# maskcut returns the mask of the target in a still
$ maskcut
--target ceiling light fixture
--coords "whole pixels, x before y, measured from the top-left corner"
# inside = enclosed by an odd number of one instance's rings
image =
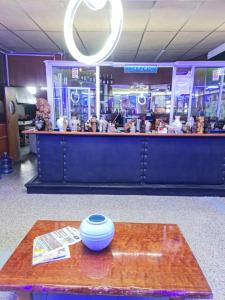
[[[33,95],[35,95],[37,92],[37,88],[34,86],[27,86],[26,88],[29,93]]]
[[[102,9],[105,5],[107,1],[108,0],[84,0],[85,4],[91,9],[94,10],[98,10]]]
[[[71,55],[78,61],[88,65],[95,65],[100,63],[110,56],[114,50],[117,45],[121,35],[123,23],[123,9],[121,1],[122,0],[70,0],[69,4],[68,4],[64,20],[64,36],[66,44]],[[110,22],[111,26],[111,32],[104,45],[102,49],[97,53],[93,55],[89,56],[82,54],[77,47],[74,40],[73,33],[73,25],[75,16],[79,6],[83,1],[87,6],[90,9],[95,11],[103,8],[107,1],[110,1],[111,5],[111,18]]]

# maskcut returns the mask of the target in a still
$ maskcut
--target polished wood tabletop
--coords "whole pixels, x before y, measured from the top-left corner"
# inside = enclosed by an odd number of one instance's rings
[[[36,222],[9,259],[0,272],[0,290],[28,292],[81,294],[96,295],[122,295],[167,297],[171,299],[202,298],[212,298],[212,292],[195,258],[177,225],[163,224],[125,223],[115,223],[115,236],[110,246],[101,252],[93,252],[89,250],[80,242],[74,245],[70,246],[71,258],[63,260],[32,266],[32,251],[33,239],[37,236],[69,225],[78,228],[80,223],[75,221],[49,221],[41,220]]]

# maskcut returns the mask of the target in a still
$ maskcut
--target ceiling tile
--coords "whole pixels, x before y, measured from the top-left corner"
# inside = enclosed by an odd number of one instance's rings
[[[55,31],[48,31],[46,32],[55,43],[59,46],[62,51],[68,52],[68,49],[65,43],[64,34],[63,32]],[[81,52],[86,53],[86,52],[76,32],[74,32],[74,36],[75,42],[78,48]]]
[[[122,32],[122,34],[118,44],[116,48],[116,49],[121,51],[125,51],[127,50],[136,52],[139,46],[142,36],[143,33],[141,32]]]
[[[109,5],[108,3],[103,9],[102,9],[98,11],[94,11],[89,9],[88,8],[83,2],[78,9],[74,24],[78,31],[99,31],[97,32],[104,31],[108,31],[110,27],[109,16],[110,16]]]
[[[25,0],[17,0],[18,2],[21,6],[31,17],[36,22],[37,22],[40,27],[45,30],[54,31],[62,31],[63,29],[63,25],[65,10],[65,5],[64,1],[58,0],[43,0],[39,1]]]
[[[155,59],[160,52],[160,50],[139,50],[138,54],[136,58],[136,62],[154,62]]]
[[[43,32],[39,31],[14,31],[32,46],[38,50],[47,49],[50,51],[58,51],[60,50]]]
[[[10,29],[13,30],[36,30],[38,29],[34,22],[29,18],[15,0],[0,0],[0,8],[1,6],[0,13],[0,22]]]
[[[105,32],[102,31],[98,32],[79,32],[79,34],[85,46],[88,51],[89,55],[97,52],[101,49],[105,42],[108,36],[108,32]]]
[[[7,30],[0,30],[0,42],[2,45],[10,50],[14,51],[18,49],[25,49],[29,50],[31,47],[28,45],[18,37],[9,31]]]
[[[188,12],[177,13],[177,10],[174,11],[170,9],[169,10],[159,9],[155,9],[152,11],[152,15],[150,21],[148,25],[147,30],[156,31],[175,31],[179,30],[184,23],[188,16]]]
[[[203,49],[197,49],[193,48],[193,49],[189,51],[185,54],[182,56],[181,57],[182,60],[190,60],[194,59],[199,56],[206,54],[205,50]]]
[[[212,31],[214,30],[224,22],[225,22],[225,16],[224,12],[225,8],[225,1],[222,1],[216,0],[214,1],[204,1],[197,11],[192,16],[182,30],[185,31]]]
[[[224,24],[220,26],[217,30],[218,31],[225,31],[225,22]]]
[[[174,37],[175,33],[176,32],[145,32],[142,43],[141,44],[140,50],[156,50],[165,48],[172,38]]]
[[[118,52],[116,51],[112,54],[111,59],[112,61],[117,62],[132,62],[134,60],[136,52],[132,51],[126,52],[127,51],[122,52]]]
[[[123,30],[126,31],[143,31],[145,28],[150,17],[151,10],[154,4],[154,1],[143,1],[139,0],[141,1],[123,1],[124,15],[124,19]]]
[[[183,50],[167,50],[163,53],[162,54],[157,61],[165,62],[170,61],[175,61],[180,60],[181,55],[183,55],[185,51]]]
[[[202,2],[202,0],[158,0],[157,2],[156,0],[155,8],[159,8],[166,9],[164,8],[169,9],[167,8],[175,9],[190,10],[194,10],[197,6],[198,8],[198,4]]]
[[[215,32],[209,35],[209,36],[196,46],[196,48],[205,49],[203,50],[209,51],[220,45],[225,42],[225,32]]]
[[[177,35],[168,47],[168,49],[172,50],[188,50],[203,39],[208,33],[209,32],[179,32]]]

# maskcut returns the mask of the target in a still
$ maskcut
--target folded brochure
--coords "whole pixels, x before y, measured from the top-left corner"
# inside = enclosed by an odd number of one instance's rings
[[[79,231],[75,228],[69,226],[62,228],[52,232],[39,236],[34,239],[33,246],[33,254],[32,265],[34,265],[67,258],[70,258],[70,254],[69,245],[72,245],[80,241],[80,236]]]

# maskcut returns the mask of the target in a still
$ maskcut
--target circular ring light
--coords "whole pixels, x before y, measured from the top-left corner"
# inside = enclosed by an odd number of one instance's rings
[[[64,20],[64,36],[66,44],[71,55],[78,61],[88,65],[95,65],[100,63],[110,56],[116,47],[121,35],[123,22],[123,9],[121,1],[122,0],[70,0],[66,12]],[[82,54],[77,47],[74,40],[73,33],[73,24],[76,13],[80,5],[84,1],[88,8],[93,10],[97,10],[102,9],[105,5],[107,1],[110,1],[111,5],[111,22],[110,20],[111,28],[111,32],[108,37],[102,49],[97,53],[93,55],[89,56]]]
[[[108,0],[84,0],[85,4],[91,9],[94,10],[98,10],[102,9],[105,5],[107,1]]]
[[[146,97],[143,95],[139,96],[138,95],[138,100],[137,98],[138,104],[144,106],[142,105],[146,105]]]

